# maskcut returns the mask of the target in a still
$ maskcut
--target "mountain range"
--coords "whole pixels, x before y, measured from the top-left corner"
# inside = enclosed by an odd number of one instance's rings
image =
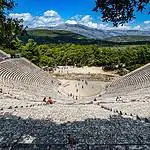
[[[53,27],[39,27],[36,29],[41,29],[54,30],[58,30],[71,31],[71,32],[79,34],[85,36],[85,37],[93,39],[106,40],[108,39],[110,41],[112,37],[131,36],[133,37],[138,36],[138,37],[141,36],[148,37],[148,42],[150,39],[150,31],[134,30],[102,30],[88,27],[83,25],[77,24],[63,24]]]

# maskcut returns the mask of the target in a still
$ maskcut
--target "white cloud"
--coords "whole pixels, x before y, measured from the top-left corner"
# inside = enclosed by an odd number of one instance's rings
[[[98,28],[98,24],[96,23],[90,22],[86,22],[88,23],[83,25],[87,25],[89,27],[94,28]]]
[[[123,25],[119,25],[118,27],[114,27],[114,29],[123,30],[128,30],[132,29],[131,26],[130,27],[127,23]]]
[[[9,17],[14,18],[23,19],[25,21],[31,21],[32,19],[32,15],[29,13],[23,13],[21,14],[17,13],[13,14],[15,13],[11,13],[10,12]]]
[[[145,23],[144,24],[148,25],[149,23],[150,25],[150,21],[148,20],[143,22]]]
[[[96,23],[92,21],[93,19],[90,15],[80,16],[82,15],[77,15],[73,17],[71,17],[68,21],[67,19],[66,23],[71,24],[80,24],[93,28],[97,28],[98,27],[97,23]]]
[[[69,20],[66,21],[67,23],[72,24],[76,22],[77,24],[81,24],[92,28],[95,28],[103,30],[110,30],[114,29],[121,30],[128,30],[132,28],[126,24],[122,26],[120,25],[116,28],[117,27],[112,27],[107,24],[105,24],[100,22],[100,23],[95,22],[93,18],[89,15],[82,16],[82,18],[80,15],[76,15],[78,16],[71,17],[71,21]]]
[[[9,17],[21,19],[25,20],[24,21],[24,25],[28,25],[26,26],[34,28],[37,27],[45,27],[56,26],[64,22],[63,21],[63,20],[58,13],[53,10],[49,10],[45,12],[44,12],[42,16],[38,16],[34,17],[29,13],[21,13],[23,14],[13,13],[9,14]]]
[[[70,18],[72,20],[80,21],[83,16],[81,15],[76,15]]]
[[[93,18],[89,15],[85,15],[87,16],[82,17],[80,21],[79,19],[79,24],[80,24],[93,28],[97,28],[98,26],[99,25],[95,22],[93,22]]]
[[[58,13],[56,11],[52,10],[47,10],[49,11],[44,12],[44,16],[47,17],[59,17]]]
[[[105,30],[111,30],[112,28],[107,24],[99,23],[98,25],[98,29]]]
[[[71,24],[76,24],[78,23],[74,20],[68,20],[64,23]]]
[[[141,28],[141,26],[139,25],[136,26],[132,29],[136,30],[140,30]]]
[[[119,27],[114,27],[107,23],[102,23],[99,19],[98,22],[94,21],[94,20],[90,15],[80,16],[82,15],[77,15],[70,18],[70,19],[66,21],[66,23],[71,24],[79,24],[87,26],[93,28],[95,28],[103,30],[149,30],[150,28],[150,21],[147,21],[149,20],[143,22],[143,25],[138,25],[137,23],[137,26],[135,20],[129,23],[124,24],[123,26],[121,25],[117,26]],[[135,24],[133,27],[133,23]]]
[[[118,27],[114,27],[107,23],[102,23],[102,22],[99,17],[97,22],[89,15],[81,16],[83,15],[76,15],[72,17],[64,22],[64,21],[62,18],[56,11],[52,10],[48,10],[44,12],[43,15],[39,16],[33,16],[29,13],[20,13],[22,14],[16,13],[11,13],[10,12],[9,17],[21,19],[25,20],[24,21],[24,25],[26,25],[30,28],[41,27],[47,27],[56,26],[63,23],[74,24],[79,24],[87,26],[93,28],[95,28],[103,30],[150,30],[150,20],[145,20],[142,25],[137,25],[133,26],[133,23],[135,24],[135,19],[134,22],[131,22],[128,25],[127,23],[122,26],[120,24]]]
[[[81,22],[86,23],[88,23],[92,21],[94,19],[89,15],[84,16],[82,19],[81,17]]]

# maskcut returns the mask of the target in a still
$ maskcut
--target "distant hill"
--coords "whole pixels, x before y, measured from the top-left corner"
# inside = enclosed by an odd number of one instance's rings
[[[137,36],[139,35],[135,36],[131,35],[132,36],[116,36],[104,39],[107,41],[118,42],[132,42],[145,41],[149,41],[150,43],[150,36]]]
[[[63,24],[53,27],[44,27],[45,29],[54,30],[60,30],[71,31],[71,32],[79,34],[89,38],[96,39],[105,40],[105,39],[117,36],[150,36],[150,31],[133,30],[102,30],[88,27],[83,25],[77,24]]]
[[[41,36],[45,37],[46,36],[50,38],[57,38],[61,39],[59,38],[74,39],[87,39],[87,37],[81,35],[76,33],[74,33],[70,31],[60,30],[55,30],[41,29],[29,29],[28,31],[29,35],[34,36]]]
[[[58,30],[41,29],[30,29],[27,31],[27,35],[26,35],[20,38],[23,42],[27,42],[29,38],[30,39],[34,39],[38,44],[42,44],[57,43],[69,43],[86,44],[109,44],[113,43],[109,41],[107,42],[107,41],[92,39],[82,35],[76,33],[70,32],[72,31]]]
[[[75,26],[76,25],[72,26],[68,25],[67,27],[71,27],[71,29],[75,29],[73,31],[69,31],[68,28],[63,28],[65,26],[60,26],[61,28],[57,27],[46,28],[42,28],[28,29],[28,34],[22,37],[21,38],[22,41],[27,42],[29,38],[30,39],[34,39],[38,44],[60,43],[68,43],[87,44],[96,44],[105,45],[124,44],[141,44],[150,43],[150,39],[149,32],[147,32],[147,34],[143,31],[141,31],[135,35],[122,35],[122,31],[109,31],[109,32],[105,30],[104,31],[90,28],[81,25]],[[129,33],[131,34],[138,32],[132,31],[130,29]],[[101,34],[101,38],[103,39],[98,38],[95,37]],[[116,32],[118,34],[113,34]],[[143,36],[144,32],[146,34]],[[84,32],[81,31],[85,30],[84,31]],[[141,35],[138,34],[142,33],[141,34]],[[108,33],[111,32],[113,33]]]

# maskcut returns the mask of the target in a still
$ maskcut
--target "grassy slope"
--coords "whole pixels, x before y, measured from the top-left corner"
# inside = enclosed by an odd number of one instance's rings
[[[105,39],[106,40],[112,41],[115,42],[130,42],[143,41],[150,41],[150,36],[115,36],[117,37],[113,37]]]
[[[68,38],[79,39],[87,39],[87,38],[81,35],[73,33],[69,31],[59,30],[53,30],[39,29],[36,29],[32,30],[28,30],[28,34],[30,35],[37,36],[41,35],[39,36],[45,36],[53,38],[59,37],[57,38],[62,37]]]
[[[91,39],[89,39],[81,35],[74,33],[73,33],[69,31],[57,30],[53,30],[39,29],[36,29],[32,30],[28,30],[28,35],[25,36],[21,38],[24,42],[27,42],[28,39],[34,39],[37,43],[41,44],[56,43],[61,43],[70,42],[77,43],[81,41],[86,41],[90,40],[91,42]]]
[[[125,43],[125,44],[137,45],[141,44],[150,43],[150,38],[150,37],[146,37],[142,36],[142,37],[137,36],[119,37],[114,37],[103,40],[104,41],[100,40],[90,39],[84,36],[75,33],[69,32],[71,31],[56,30],[39,29],[35,29],[31,30],[28,30],[28,34],[20,39],[27,43],[28,39],[33,39],[39,44],[59,43],[69,43],[86,44],[94,44],[107,45],[111,45],[113,46],[115,44],[119,45],[123,44],[124,46],[124,41],[126,40],[130,43]],[[131,41],[134,41],[132,44]],[[139,41],[141,42],[136,42]],[[147,40],[148,38],[149,40]],[[149,42],[146,42],[147,41]]]

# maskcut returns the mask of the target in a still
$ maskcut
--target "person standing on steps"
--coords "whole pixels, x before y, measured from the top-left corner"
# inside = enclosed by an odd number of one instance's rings
[[[116,99],[116,103],[118,101],[119,97],[117,95]]]
[[[54,104],[55,102],[50,96],[47,102],[47,104]]]
[[[46,97],[44,97],[43,102],[46,102]]]

